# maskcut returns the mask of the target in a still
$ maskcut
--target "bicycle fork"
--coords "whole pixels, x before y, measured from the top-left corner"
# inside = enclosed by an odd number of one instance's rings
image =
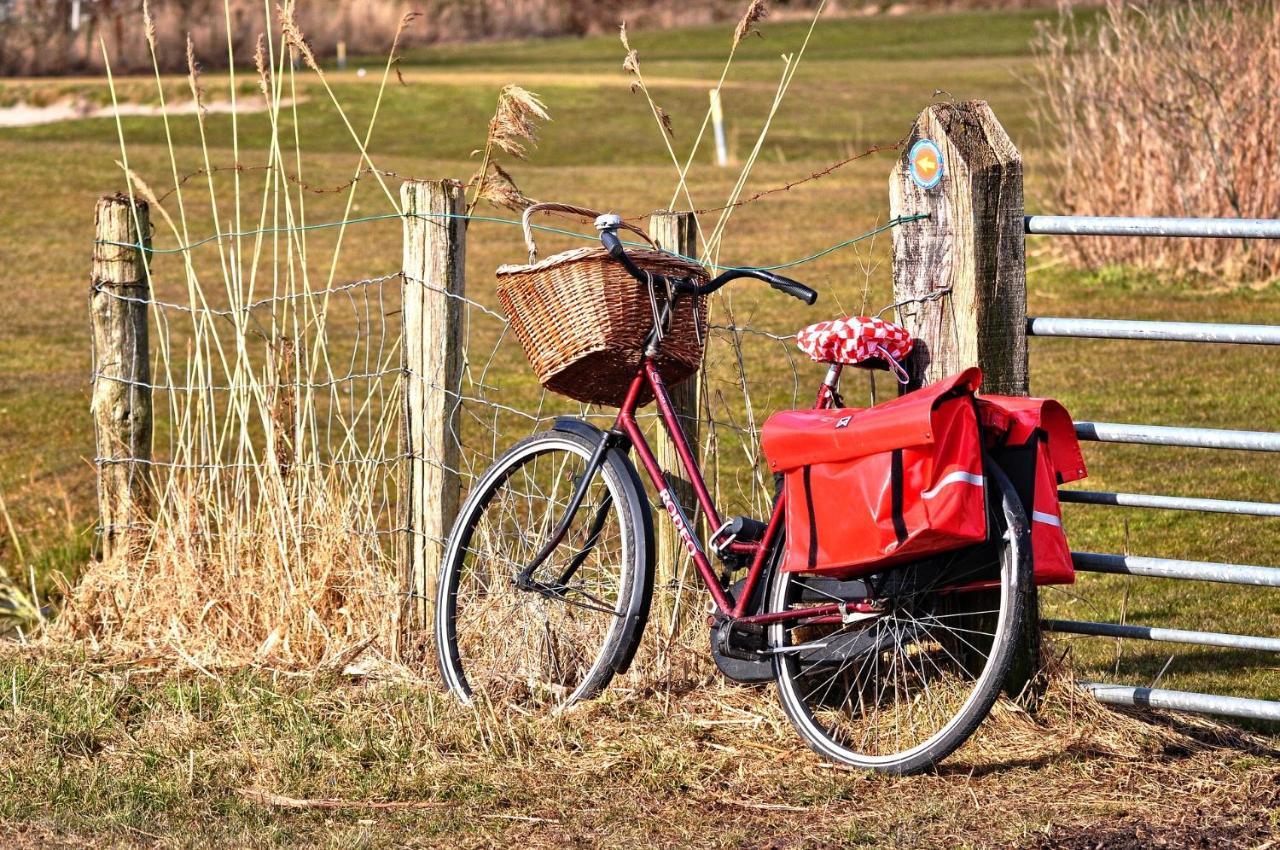
[[[607,490],[588,530],[587,540],[571,559],[563,573],[553,582],[547,583],[534,580],[533,575],[563,541],[585,498],[587,492],[609,452],[626,442],[626,435],[612,429],[603,433],[585,468],[576,482],[563,516],[554,529],[550,538],[514,579],[514,584],[518,589],[563,597],[567,591],[569,582],[597,544],[606,522],[613,496]]]

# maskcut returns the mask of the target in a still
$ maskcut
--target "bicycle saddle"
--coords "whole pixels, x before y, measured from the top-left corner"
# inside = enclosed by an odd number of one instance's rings
[[[856,316],[820,322],[801,329],[796,336],[796,343],[800,350],[816,362],[846,365],[887,366],[901,362],[912,350],[914,339],[904,328],[875,317]]]

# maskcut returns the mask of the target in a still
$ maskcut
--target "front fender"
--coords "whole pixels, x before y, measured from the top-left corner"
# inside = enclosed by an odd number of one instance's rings
[[[615,672],[621,674],[629,669],[642,638],[649,615],[653,593],[655,546],[653,517],[643,482],[629,455],[630,444],[624,441],[622,445],[609,451],[605,462],[619,465],[626,471],[626,480],[631,483],[626,489],[627,509],[639,522],[636,544],[640,551],[635,561],[638,572],[628,613],[628,627],[624,637],[624,645],[614,664]],[[605,431],[578,417],[562,416],[554,419],[553,430],[574,434],[597,444],[607,435]]]

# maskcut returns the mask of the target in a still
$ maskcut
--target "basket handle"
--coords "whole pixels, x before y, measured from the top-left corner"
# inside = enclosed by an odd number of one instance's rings
[[[532,233],[531,218],[534,213],[560,214],[593,221],[602,214],[590,209],[567,204],[555,203],[536,203],[526,208],[522,216],[521,222],[525,240],[529,253],[529,263],[533,262],[537,255],[537,248]],[[656,250],[661,250],[645,231],[624,221],[620,226],[638,235]]]

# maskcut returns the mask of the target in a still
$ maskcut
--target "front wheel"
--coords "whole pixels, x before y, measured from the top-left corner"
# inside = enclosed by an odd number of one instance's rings
[[[526,438],[501,457],[476,485],[461,509],[448,542],[438,588],[435,623],[438,658],[446,686],[465,703],[480,695],[488,700],[554,710],[596,695],[625,663],[644,620],[651,581],[647,573],[646,504],[624,455],[610,450],[594,475],[583,482],[597,444],[583,434],[554,430]],[[534,571],[527,570],[565,519],[572,496],[581,487],[586,487],[561,540]]]
[[[1028,527],[1022,507],[1009,480],[997,467],[987,464],[989,541],[979,546],[896,567],[862,580],[843,581],[778,571],[772,580],[769,611],[791,611],[841,601],[862,603],[854,616],[825,618],[817,623],[789,621],[771,626],[769,640],[781,703],[796,730],[817,753],[835,762],[901,775],[926,770],[958,748],[976,729],[996,701],[1017,650],[1032,581]]]

